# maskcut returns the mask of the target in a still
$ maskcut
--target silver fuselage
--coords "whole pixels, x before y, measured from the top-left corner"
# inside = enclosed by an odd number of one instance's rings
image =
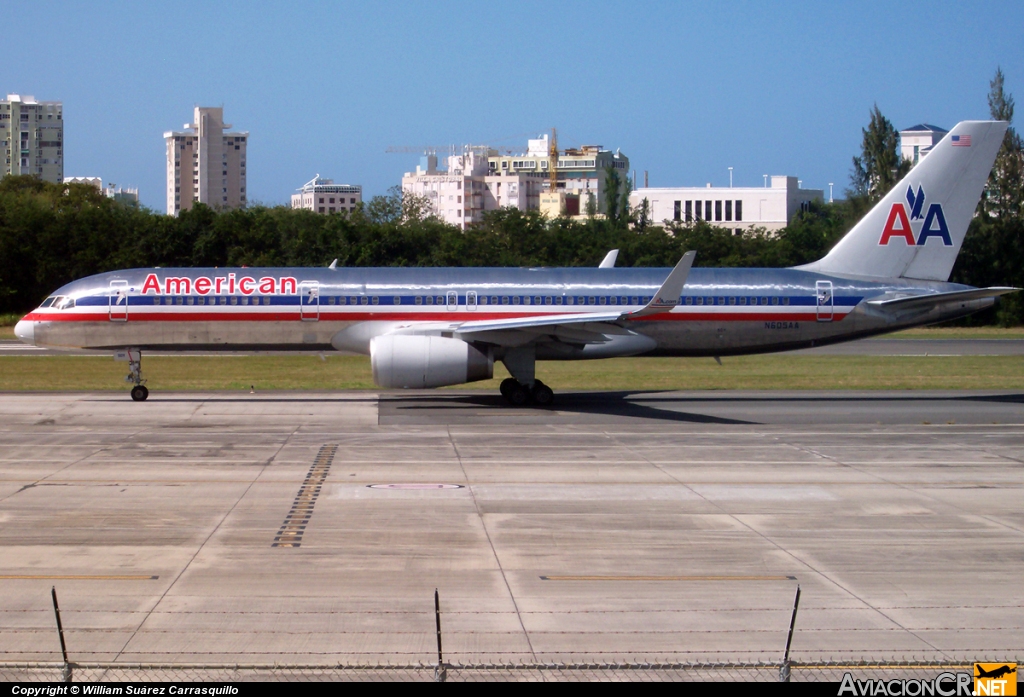
[[[117,349],[128,347],[174,351],[327,350],[334,348],[361,351],[360,344],[339,339],[353,334],[370,335],[426,324],[443,329],[466,321],[592,312],[642,307],[658,289],[670,269],[646,268],[348,268],[198,268],[194,269],[137,269],[93,275],[62,287],[18,324],[18,336],[37,345],[56,348]],[[668,312],[625,321],[621,325],[657,343],[646,355],[715,356],[788,350],[837,342],[955,318],[991,306],[992,297],[900,312],[877,311],[868,301],[910,294],[965,290],[968,286],[936,281],[848,278],[793,269],[695,269],[689,274],[678,306]],[[537,359],[607,357],[615,352],[575,350],[570,342],[552,337],[537,342]]]

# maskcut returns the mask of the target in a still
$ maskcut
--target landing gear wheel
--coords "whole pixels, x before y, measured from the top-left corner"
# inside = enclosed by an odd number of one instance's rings
[[[500,383],[499,390],[502,396],[509,400],[510,391],[519,383],[513,378],[510,377],[505,379]]]
[[[508,397],[506,397],[510,404],[517,407],[525,406],[530,400],[530,392],[526,387],[517,382],[509,389]]]
[[[537,406],[544,407],[549,406],[552,404],[554,396],[553,391],[547,386],[539,380],[535,380],[534,386],[532,392],[533,401]]]
[[[148,388],[143,385],[137,385],[132,388],[131,393],[131,398],[135,401],[139,402],[144,401],[148,398],[149,393]]]

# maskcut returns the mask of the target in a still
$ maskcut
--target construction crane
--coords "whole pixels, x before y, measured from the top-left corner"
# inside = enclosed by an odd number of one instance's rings
[[[558,157],[557,134],[556,129],[552,126],[552,136],[549,149],[549,191],[553,193],[557,191],[557,163]]]

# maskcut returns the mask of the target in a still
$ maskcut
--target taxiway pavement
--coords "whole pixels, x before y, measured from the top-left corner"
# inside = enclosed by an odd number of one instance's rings
[[[49,588],[57,587],[71,660],[218,662],[433,662],[434,643],[433,590],[440,589],[445,654],[451,661],[778,659],[784,649],[794,592],[802,586],[793,658],[1011,657],[1024,655],[1024,556],[1024,396],[1011,392],[847,393],[669,393],[561,395],[554,411],[512,410],[482,392],[448,391],[429,393],[156,393],[144,404],[111,394],[0,394],[0,660],[55,659],[59,652]]]

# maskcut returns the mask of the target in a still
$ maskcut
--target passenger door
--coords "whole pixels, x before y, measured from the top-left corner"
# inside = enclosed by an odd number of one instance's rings
[[[109,282],[108,305],[108,317],[111,322],[126,322],[128,318],[128,282],[123,280],[115,280]]]
[[[817,321],[822,322],[831,322],[834,316],[833,297],[833,286],[831,281],[819,281],[816,282],[817,311]]]
[[[318,321],[319,317],[319,285],[318,281],[302,281],[299,288],[300,294],[300,318],[305,321]]]

